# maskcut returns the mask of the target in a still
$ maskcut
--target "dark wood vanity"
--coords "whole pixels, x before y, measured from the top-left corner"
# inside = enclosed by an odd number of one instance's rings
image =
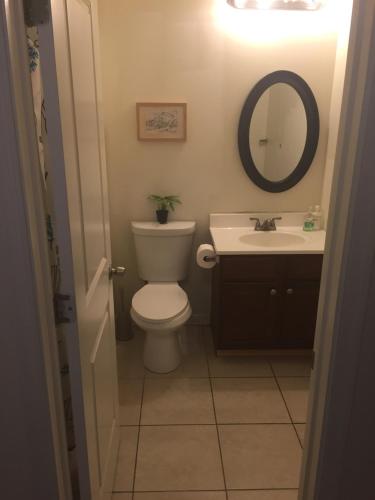
[[[216,350],[235,349],[252,349],[256,350],[269,349],[311,349],[313,345],[319,294],[323,254],[300,254],[256,255],[221,255],[219,264],[213,269],[212,314],[212,321]]]

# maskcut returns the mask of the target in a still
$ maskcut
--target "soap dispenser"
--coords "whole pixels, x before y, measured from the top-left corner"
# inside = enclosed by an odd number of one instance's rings
[[[313,231],[314,229],[313,206],[310,206],[308,212],[304,217],[303,230],[306,231]]]
[[[320,230],[322,227],[322,212],[320,206],[321,205],[316,205],[314,210],[312,213],[313,220],[314,224],[314,230]]]

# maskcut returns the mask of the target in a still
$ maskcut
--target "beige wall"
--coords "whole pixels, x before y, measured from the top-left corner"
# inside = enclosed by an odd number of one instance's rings
[[[309,205],[321,202],[331,92],[336,50],[336,17],[327,7],[318,13],[244,12],[233,10],[222,0],[100,0],[100,12],[106,139],[108,160],[113,256],[114,264],[127,266],[129,271],[125,281],[125,300],[127,304],[140,283],[137,277],[134,250],[129,225],[130,220],[149,220],[153,218],[153,206],[146,199],[150,193],[180,195],[183,203],[172,218],[197,220],[198,226],[194,246],[209,241],[208,216],[209,212],[242,211],[304,211]],[[237,125],[243,101],[257,81],[268,73],[280,69],[295,71],[307,81],[316,96],[321,116],[321,138],[314,163],[304,179],[289,191],[279,194],[266,193],[255,186],[244,173],[237,151]],[[186,101],[188,105],[188,141],[182,144],[146,143],[137,142],[135,104],[139,101]],[[186,284],[195,316],[199,319],[207,319],[209,311],[210,272],[199,269],[192,261],[190,276]]]
[[[329,212],[331,192],[335,164],[336,150],[340,123],[342,102],[347,59],[348,48],[353,4],[353,0],[342,0],[341,11],[341,21],[338,28],[336,60],[333,80],[333,84],[331,104],[329,120],[329,132],[326,161],[326,165],[323,182],[322,197],[321,204],[324,216],[324,223],[326,227]]]

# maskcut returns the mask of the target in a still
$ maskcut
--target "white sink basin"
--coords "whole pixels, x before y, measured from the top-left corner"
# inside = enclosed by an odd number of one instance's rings
[[[210,231],[214,247],[217,255],[271,254],[324,254],[325,238],[325,230],[306,232],[302,230],[305,213],[253,213],[247,212],[243,213],[210,214]],[[253,217],[263,220],[281,215],[281,220],[276,221],[276,231],[263,232],[255,231]]]
[[[287,247],[304,244],[307,240],[304,236],[296,234],[285,232],[281,232],[274,231],[270,232],[255,232],[243,235],[238,238],[243,243],[258,247]]]

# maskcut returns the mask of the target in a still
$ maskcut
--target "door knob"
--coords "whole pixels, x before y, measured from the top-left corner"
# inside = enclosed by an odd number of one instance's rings
[[[288,288],[286,292],[287,292],[288,295],[292,295],[294,292],[295,291],[291,288]]]
[[[271,289],[270,291],[270,295],[273,296],[277,295],[277,290],[275,289]]]
[[[126,271],[125,267],[117,266],[119,267],[110,267],[109,270],[109,279],[112,279],[114,275],[115,276],[122,276],[124,275]]]

